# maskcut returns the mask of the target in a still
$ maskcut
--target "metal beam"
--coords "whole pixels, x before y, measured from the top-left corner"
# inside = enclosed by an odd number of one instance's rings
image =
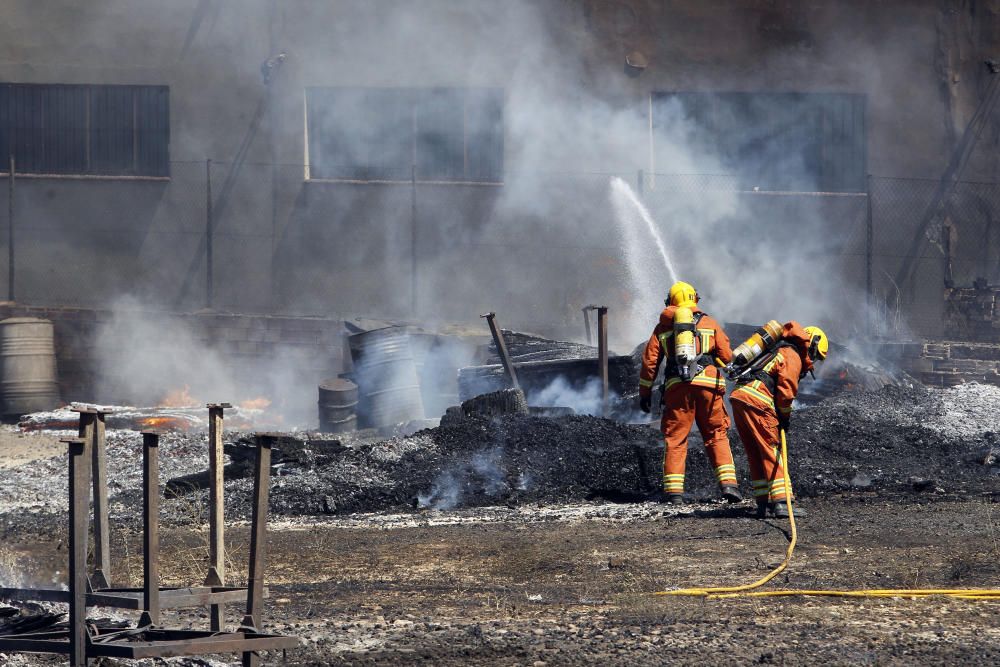
[[[90,469],[90,440],[77,438],[62,441],[68,445],[69,491],[69,582],[70,594],[69,615],[70,667],[87,667],[86,593],[88,583],[86,565],[88,546],[87,538],[88,534]]]
[[[91,465],[91,474],[93,486],[94,520],[94,570],[91,580],[92,588],[97,589],[109,588],[110,575],[110,544],[107,483],[105,410],[93,407],[74,407],[80,416],[78,435],[90,443],[89,450],[92,458]]]
[[[608,329],[607,324],[608,306],[597,306],[598,322],[598,358],[602,397],[602,411],[606,411],[609,394],[609,369],[608,346]]]
[[[210,494],[209,525],[210,537],[209,570],[204,583],[208,586],[223,586],[225,581],[224,503],[224,461],[223,438],[224,409],[232,406],[228,403],[207,404],[209,412],[209,480]],[[225,607],[220,604],[214,604],[210,611],[210,626],[213,631],[221,631],[224,621]]]
[[[504,369],[514,389],[520,389],[519,383],[513,363],[511,360],[501,333],[496,324],[494,311],[481,315],[481,317],[487,320],[499,356]]]
[[[257,446],[257,456],[255,464],[254,491],[254,504],[252,516],[250,553],[249,560],[247,606],[246,615],[243,620],[241,630],[259,632],[262,627],[263,580],[265,567],[266,549],[266,529],[269,495],[269,483],[271,450],[277,436],[273,434],[258,434],[256,438]],[[259,655],[255,652],[243,652],[242,667],[257,667],[259,663]]]
[[[159,585],[159,475],[158,456],[159,434],[151,432],[143,432],[143,481],[144,515],[143,550],[144,587],[143,594],[144,610],[138,625],[158,625],[160,620]]]

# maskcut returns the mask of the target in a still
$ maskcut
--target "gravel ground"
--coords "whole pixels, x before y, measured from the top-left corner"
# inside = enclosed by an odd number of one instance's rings
[[[626,501],[643,500],[658,490],[662,464],[662,440],[654,428],[583,416],[551,418],[514,415],[498,418],[448,418],[439,427],[381,441],[371,437],[341,436],[344,447],[336,453],[275,466],[270,507],[273,515],[316,515],[393,510],[412,510],[599,499]],[[1000,470],[1000,387],[971,384],[945,390],[889,386],[875,393],[849,393],[796,412],[789,435],[790,458],[796,490],[803,498],[845,489],[862,489],[885,493],[983,494],[996,491]],[[66,504],[65,456],[49,456],[25,464],[0,468],[0,526],[6,531],[61,528]],[[138,530],[141,477],[141,435],[130,431],[108,431],[108,462],[111,519]],[[205,433],[168,433],[160,440],[161,481],[202,471],[208,466]],[[688,466],[687,492],[692,500],[708,501],[717,494],[697,433],[692,435]],[[203,522],[207,491],[196,490],[179,498],[163,500],[164,525]],[[249,520],[251,479],[227,480],[227,517]],[[50,451],[57,434],[41,433],[17,435],[7,430],[4,437],[17,439],[23,451],[34,438],[43,454]],[[745,457],[734,429],[730,434],[738,470],[747,489]],[[249,434],[229,432],[226,442],[250,441]]]
[[[707,462],[695,437],[689,461],[689,505],[677,509],[641,500],[658,486],[662,444],[652,428],[586,417],[518,417],[446,420],[440,427],[390,439],[344,438],[344,450],[277,466],[272,485],[268,572],[268,630],[303,636],[303,646],[287,656],[291,665],[497,664],[501,665],[582,664],[996,664],[1000,658],[995,602],[795,599],[712,602],[650,598],[646,593],[672,586],[741,583],[758,577],[779,562],[787,537],[782,523],[749,519],[750,502],[730,507],[716,502]],[[995,450],[1000,389],[968,384],[949,390],[898,387],[834,397],[794,415],[790,437],[792,476],[808,516],[799,521],[800,546],[779,587],[969,587],[993,585],[1000,575],[994,515],[1000,473]],[[0,468],[0,580],[50,584],[64,581],[65,457],[52,455],[53,435],[2,435],[23,444],[37,438],[41,459]],[[108,440],[115,570],[133,577],[142,565],[137,510],[141,455],[139,434],[114,431]],[[203,574],[205,491],[163,500],[162,555],[167,582],[195,584]],[[206,467],[205,434],[169,434],[161,440],[162,479],[197,472]],[[234,573],[245,572],[247,526],[236,521],[226,535]],[[227,515],[246,518],[249,479],[227,481]],[[196,609],[171,619],[175,627],[203,627],[205,615]],[[0,665],[61,664],[57,660],[0,656]],[[738,470],[745,476],[746,464],[734,434]],[[229,433],[226,441],[237,442],[246,434]],[[171,665],[213,664],[189,659]],[[265,664],[282,664],[281,656],[270,656]]]

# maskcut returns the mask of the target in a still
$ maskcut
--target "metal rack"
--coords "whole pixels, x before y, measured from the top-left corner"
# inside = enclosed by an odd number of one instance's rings
[[[0,636],[0,652],[24,652],[69,654],[71,667],[85,667],[91,657],[143,658],[242,652],[244,666],[258,665],[258,651],[293,648],[299,643],[295,637],[262,634],[262,611],[271,450],[278,434],[257,433],[248,587],[223,586],[223,488],[222,423],[225,404],[210,404],[210,553],[209,572],[203,587],[161,587],[159,580],[159,432],[143,431],[143,588],[116,588],[108,585],[111,572],[107,508],[106,447],[103,408],[80,408],[80,437],[63,440],[69,450],[69,590],[0,588],[0,598],[69,603],[69,629]],[[208,631],[167,629],[159,626],[161,609],[211,606],[211,626]],[[108,630],[87,628],[86,609],[90,605],[142,611],[136,628]],[[246,602],[246,613],[236,631],[222,631],[224,603]],[[95,553],[93,574],[87,575],[88,523],[90,519],[88,489],[93,486]]]

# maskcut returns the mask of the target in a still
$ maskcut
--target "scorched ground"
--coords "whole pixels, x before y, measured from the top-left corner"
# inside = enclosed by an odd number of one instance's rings
[[[997,603],[936,600],[834,600],[817,598],[711,601],[652,598],[648,593],[668,587],[742,583],[758,577],[779,562],[787,543],[785,522],[753,520],[748,505],[725,506],[709,501],[713,484],[699,443],[692,443],[689,477],[693,503],[677,509],[642,500],[658,475],[659,436],[646,427],[581,417],[457,419],[429,431],[381,442],[348,441],[311,450],[305,437],[298,455],[281,462],[273,482],[266,629],[302,636],[302,647],[286,656],[289,664],[470,664],[817,664],[990,664],[1000,660]],[[997,587],[1000,571],[1000,516],[997,512],[1000,390],[968,385],[941,391],[902,387],[834,398],[797,413],[790,436],[791,472],[809,516],[801,520],[795,558],[777,586],[797,588]],[[6,435],[8,459],[0,473],[4,577],[24,583],[58,581],[65,577],[64,483],[50,435]],[[119,431],[110,436],[116,578],[136,586],[141,568],[141,537],[134,509],[139,480],[139,435]],[[207,546],[203,490],[163,501],[162,562],[167,583],[196,583],[203,577]],[[175,434],[161,444],[164,479],[204,468],[203,434]],[[248,530],[244,524],[227,533],[233,572],[243,572]],[[246,479],[227,482],[228,516],[245,515]],[[168,621],[202,627],[206,617],[192,611]],[[45,658],[8,656],[3,664],[46,664]],[[745,484],[745,460],[736,458]]]

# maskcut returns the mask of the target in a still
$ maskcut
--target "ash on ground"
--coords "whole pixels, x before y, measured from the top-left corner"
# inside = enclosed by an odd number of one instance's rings
[[[351,513],[412,507],[446,509],[458,507],[581,500],[642,501],[654,495],[661,485],[663,445],[655,426],[625,424],[588,416],[547,417],[507,415],[489,418],[453,416],[438,427],[411,436],[350,448],[328,465],[287,470],[294,474],[277,478],[272,489],[272,510],[287,514]],[[1000,475],[1000,413],[1000,389],[990,386],[968,385],[948,390],[890,386],[879,391],[848,394],[801,410],[793,417],[789,440],[792,478],[799,496],[807,497],[833,491],[870,491],[890,493],[976,494],[993,492]],[[716,499],[717,489],[699,437],[692,435],[687,466],[687,491],[692,500]],[[729,433],[744,491],[749,488],[746,460],[734,429]]]
[[[276,456],[271,489],[271,515],[305,516],[385,511],[409,511],[591,500],[642,501],[653,497],[661,485],[663,444],[655,425],[627,424],[589,416],[504,415],[489,417],[450,415],[438,427],[380,441],[351,435],[288,435],[295,455]],[[801,498],[832,492],[869,492],[933,497],[994,494],[1000,474],[1000,387],[971,384],[944,390],[890,386],[875,392],[848,393],[796,412],[788,438],[792,480]],[[65,524],[66,498],[65,457],[55,457],[0,471],[4,531]],[[107,437],[112,520],[137,526],[141,483],[141,435],[112,430]],[[206,434],[171,433],[161,439],[161,482],[207,469]],[[196,489],[164,498],[161,514],[166,525],[205,522],[207,490]],[[691,437],[686,486],[691,500],[714,500],[718,493],[697,433]],[[249,519],[252,489],[249,461],[244,461],[227,481],[226,498],[228,519]],[[736,431],[729,432],[744,492],[749,490],[746,461]],[[226,433],[230,451],[251,440],[251,434]]]

